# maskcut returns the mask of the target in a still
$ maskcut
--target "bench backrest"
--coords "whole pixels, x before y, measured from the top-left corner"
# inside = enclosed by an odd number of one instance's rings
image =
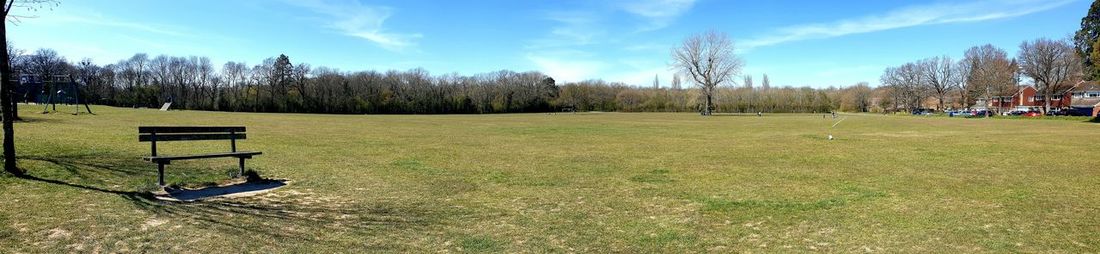
[[[229,140],[246,139],[247,135],[245,133],[246,129],[242,126],[233,126],[229,127],[223,126],[141,126],[139,129],[139,142],[146,142],[177,141],[219,140]]]
[[[189,141],[212,140],[230,140],[231,145],[230,149],[232,153],[237,151],[236,140],[241,139],[246,139],[245,127],[241,126],[142,126],[138,128],[139,130],[139,142],[151,142],[151,152],[152,156],[157,156],[157,142],[166,141]]]

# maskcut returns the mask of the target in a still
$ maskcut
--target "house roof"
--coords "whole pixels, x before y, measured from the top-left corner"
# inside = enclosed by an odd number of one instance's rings
[[[1083,81],[1075,86],[1072,90],[1074,92],[1097,91],[1100,91],[1100,82],[1092,81]]]
[[[1093,107],[1100,106],[1100,97],[1093,97],[1089,98],[1081,98],[1073,99],[1071,103],[1072,108],[1073,107]]]
[[[1023,93],[1026,89],[1031,88],[1032,90],[1036,90],[1035,87],[1034,87],[1030,85],[1020,85],[1017,90],[1012,96],[1014,97]]]

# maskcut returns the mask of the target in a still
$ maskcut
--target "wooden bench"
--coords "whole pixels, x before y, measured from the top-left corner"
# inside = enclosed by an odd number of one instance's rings
[[[173,161],[227,157],[233,157],[239,159],[239,173],[243,176],[245,168],[245,160],[263,153],[256,151],[237,151],[237,140],[246,138],[245,127],[241,126],[231,127],[209,126],[140,126],[139,131],[139,142],[151,142],[151,156],[143,157],[144,160],[158,164],[158,184],[165,187],[164,176],[164,167]],[[206,140],[230,140],[229,152],[186,155],[174,155],[170,156],[158,155],[157,148],[157,142],[180,141],[203,141]]]

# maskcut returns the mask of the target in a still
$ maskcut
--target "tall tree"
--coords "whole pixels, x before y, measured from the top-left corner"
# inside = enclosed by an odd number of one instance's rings
[[[1078,57],[1082,58],[1084,66],[1084,78],[1087,80],[1097,80],[1100,76],[1100,66],[1096,66],[1100,61],[1100,0],[1092,2],[1087,14],[1081,20],[1080,28],[1075,34],[1073,40]]]
[[[1015,63],[1015,59],[1009,59],[1005,50],[996,47],[990,44],[986,44],[979,46],[974,46],[965,51],[964,58],[960,64],[967,66],[968,72],[965,77],[966,91],[972,97],[978,97],[985,98],[986,103],[991,103],[994,97],[1001,97],[1010,96],[1016,92],[1017,88],[1015,80],[1018,67]],[[1000,105],[993,110],[1001,111]]]
[[[13,103],[13,88],[16,84],[13,80],[13,71],[7,49],[8,40],[6,27],[9,20],[13,18],[17,21],[20,16],[10,14],[11,10],[16,7],[32,10],[57,3],[51,0],[25,0],[17,2],[14,0],[8,0],[3,7],[2,14],[3,21],[0,21],[0,43],[4,43],[0,47],[6,50],[0,50],[0,70],[0,108],[0,118],[2,118],[3,140],[4,171],[18,175],[24,174],[16,165],[16,153],[14,143],[14,133],[13,122],[15,117]]]
[[[659,75],[657,74],[656,73],[653,82],[653,89],[659,89],[660,87],[659,79]]]
[[[729,81],[733,77],[739,74],[743,65],[742,61],[734,52],[734,43],[726,34],[713,30],[699,34],[693,35],[685,39],[680,47],[673,49],[672,55],[673,59],[673,66],[682,72],[689,75],[700,89],[705,98],[703,111],[703,115],[711,115],[714,95],[718,86]]]
[[[769,76],[765,73],[762,78],[761,87],[762,89],[766,90],[770,89],[770,81]]]
[[[1050,110],[1051,102],[1054,95],[1063,93],[1067,90],[1082,76],[1082,66],[1080,60],[1069,42],[1064,40],[1053,40],[1045,38],[1041,38],[1033,41],[1026,41],[1021,44],[1018,54],[1022,73],[1033,80],[1037,89],[1043,96],[1045,103],[1043,109],[1044,113]]]
[[[929,91],[933,93],[938,101],[937,106],[937,110],[945,110],[944,106],[946,99],[946,95],[952,91],[958,83],[959,78],[955,62],[948,56],[936,57],[926,59],[919,62],[919,66],[926,82]]]
[[[673,74],[673,77],[671,83],[671,88],[674,90],[678,90],[682,89],[681,84],[680,75],[676,74]]]

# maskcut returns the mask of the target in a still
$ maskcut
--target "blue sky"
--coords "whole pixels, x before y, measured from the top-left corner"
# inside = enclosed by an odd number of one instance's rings
[[[285,0],[185,1],[135,0],[62,1],[60,6],[30,13],[25,10],[12,10],[20,15],[35,15],[9,27],[9,39],[21,49],[53,48],[73,62],[88,57],[98,64],[112,63],[137,53],[208,56],[219,66],[227,60],[258,64],[265,58],[287,53],[292,61],[332,67],[346,71],[424,68],[434,74],[457,73],[468,75],[505,69],[518,71],[539,70],[562,82],[597,78],[649,86],[656,74],[666,87],[673,71],[668,69],[669,51],[688,35],[712,29],[727,33],[735,41],[737,54],[745,61],[744,75],[752,75],[757,83],[765,72],[774,86],[847,86],[863,80],[876,85],[883,68],[941,54],[957,58],[970,46],[989,43],[1007,50],[1014,55],[1020,42],[1042,37],[1065,38],[1076,30],[1091,1],[1081,0],[897,1],[578,0],[448,1]]]

